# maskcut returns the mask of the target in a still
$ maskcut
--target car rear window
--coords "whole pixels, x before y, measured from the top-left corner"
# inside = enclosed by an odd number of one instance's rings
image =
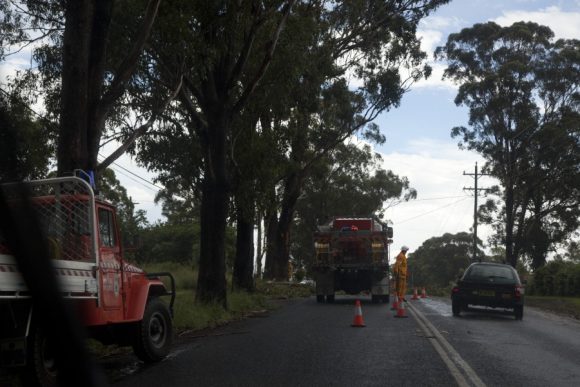
[[[517,279],[515,272],[511,268],[507,267],[488,265],[477,265],[471,267],[466,274],[465,279],[472,280],[491,279],[499,281],[511,282],[515,282]]]

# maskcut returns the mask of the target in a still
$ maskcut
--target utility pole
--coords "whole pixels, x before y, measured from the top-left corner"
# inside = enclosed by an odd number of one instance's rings
[[[484,175],[489,175],[484,173],[478,173],[477,161],[475,164],[475,169],[474,173],[467,173],[463,172],[463,176],[474,176],[474,188],[469,188],[463,187],[464,190],[474,190],[474,212],[473,235],[473,261],[476,261],[477,257],[477,233],[478,219],[477,215],[478,211],[478,197],[479,191],[487,191],[487,188],[478,188],[478,177]]]

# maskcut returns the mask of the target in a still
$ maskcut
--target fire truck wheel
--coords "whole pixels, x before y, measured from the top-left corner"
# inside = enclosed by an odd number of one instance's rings
[[[20,375],[24,386],[37,386],[50,387],[57,386],[57,371],[55,364],[54,353],[50,344],[42,330],[32,325],[30,335],[30,345],[28,352],[27,366]]]
[[[172,321],[169,309],[165,303],[158,298],[153,298],[148,301],[144,314],[143,319],[137,326],[137,333],[133,348],[135,353],[138,358],[145,362],[156,362],[161,360],[166,357],[169,352],[171,346],[173,330],[172,327]]]

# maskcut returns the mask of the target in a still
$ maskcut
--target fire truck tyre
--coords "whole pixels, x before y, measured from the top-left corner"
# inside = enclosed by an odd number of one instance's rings
[[[153,298],[148,301],[143,318],[137,325],[137,333],[133,348],[136,355],[139,359],[145,362],[156,362],[162,360],[169,352],[171,345],[173,332],[172,325],[172,321],[169,309],[165,303],[158,298]]]
[[[326,298],[326,302],[329,303],[334,303],[335,299],[335,295],[333,294],[331,295],[327,295]]]
[[[48,341],[42,330],[33,326],[30,333],[30,346],[28,350],[28,355],[27,365],[20,376],[24,386],[35,386],[50,387],[57,386],[57,370],[55,366],[53,347]]]
[[[325,299],[325,296],[323,295],[317,295],[317,302],[319,303],[323,303]]]

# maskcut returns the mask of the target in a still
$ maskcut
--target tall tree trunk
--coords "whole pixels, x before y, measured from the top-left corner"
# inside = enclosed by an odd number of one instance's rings
[[[516,259],[516,263],[518,256],[519,258],[527,243],[525,234],[526,230],[526,216],[527,210],[530,200],[530,196],[527,191],[522,198],[520,203],[514,203],[514,223],[515,221],[515,214],[517,214],[517,224],[514,224],[515,234],[514,241],[513,254]],[[517,210],[518,207],[520,210],[518,214]]]
[[[57,155],[58,175],[64,175],[78,168],[84,168],[88,166],[86,122],[88,107],[88,88],[90,41],[93,8],[91,2],[86,1],[67,1],[65,12],[65,28],[63,38],[63,43],[61,101],[61,112]]]
[[[276,235],[278,224],[278,219],[276,207],[274,206],[266,211],[265,221],[266,233],[266,257],[264,274],[264,278],[271,280],[275,278],[275,270],[276,264],[275,260],[277,255],[274,249],[276,245],[275,244]]]
[[[65,18],[65,30],[63,38],[63,65],[61,98],[62,102],[61,121],[57,154],[58,174],[62,175],[71,172],[75,169],[96,170],[100,139],[105,125],[107,111],[103,110],[101,104],[108,36],[113,9],[114,0],[95,0],[66,1]]]
[[[296,124],[296,133],[292,140],[292,151],[290,155],[291,168],[286,176],[284,180],[284,191],[280,208],[280,215],[278,220],[275,225],[275,230],[268,240],[268,252],[267,263],[268,275],[270,279],[283,280],[288,280],[289,274],[288,266],[290,255],[290,231],[293,219],[296,204],[301,192],[303,179],[306,173],[302,166],[304,161],[307,147],[307,140],[306,131],[308,127],[308,123],[305,115],[299,117]]]
[[[254,265],[254,253],[253,232],[254,228],[253,219],[253,210],[249,210],[249,206],[244,208],[244,203],[237,203],[237,223],[236,246],[236,254],[234,263],[233,282],[235,287],[251,292],[255,290],[255,286],[253,277]]]
[[[514,226],[514,189],[512,184],[507,184],[505,195],[506,217],[505,244],[506,254],[506,258],[507,262],[515,268],[517,263],[517,258],[514,254],[514,240],[513,236]]]
[[[211,122],[203,140],[205,147],[204,174],[202,186],[201,215],[200,260],[196,297],[196,301],[206,303],[217,302],[227,309],[227,293],[225,257],[225,235],[228,209],[229,191],[229,184],[226,166],[226,144],[227,132],[229,123],[224,115],[217,111]]]
[[[133,45],[114,72],[114,79],[107,79],[107,92],[103,93],[105,78],[105,67],[107,60],[107,45],[109,41],[109,34],[115,0],[65,0],[65,28],[63,36],[62,78],[61,97],[61,118],[57,154],[58,175],[62,175],[80,169],[96,171],[98,163],[97,159],[101,139],[107,117],[113,106],[123,94],[137,64],[155,21],[161,0],[150,0],[142,19],[142,26],[135,37]]]
[[[296,204],[301,191],[302,175],[300,171],[291,174],[285,181],[285,187],[280,214],[273,242],[274,245],[272,250],[275,255],[272,260],[274,264],[272,270],[273,278],[277,280],[288,280],[288,265],[290,257],[290,233]]]
[[[539,197],[534,200],[534,215],[530,229],[531,230],[529,244],[531,248],[531,254],[532,261],[531,265],[534,270],[537,270],[546,264],[546,256],[551,243],[548,234],[542,227],[542,199]]]
[[[261,212],[258,212],[258,216],[256,221],[257,223],[257,241],[256,264],[256,276],[259,280],[262,276],[262,217],[260,213]]]

